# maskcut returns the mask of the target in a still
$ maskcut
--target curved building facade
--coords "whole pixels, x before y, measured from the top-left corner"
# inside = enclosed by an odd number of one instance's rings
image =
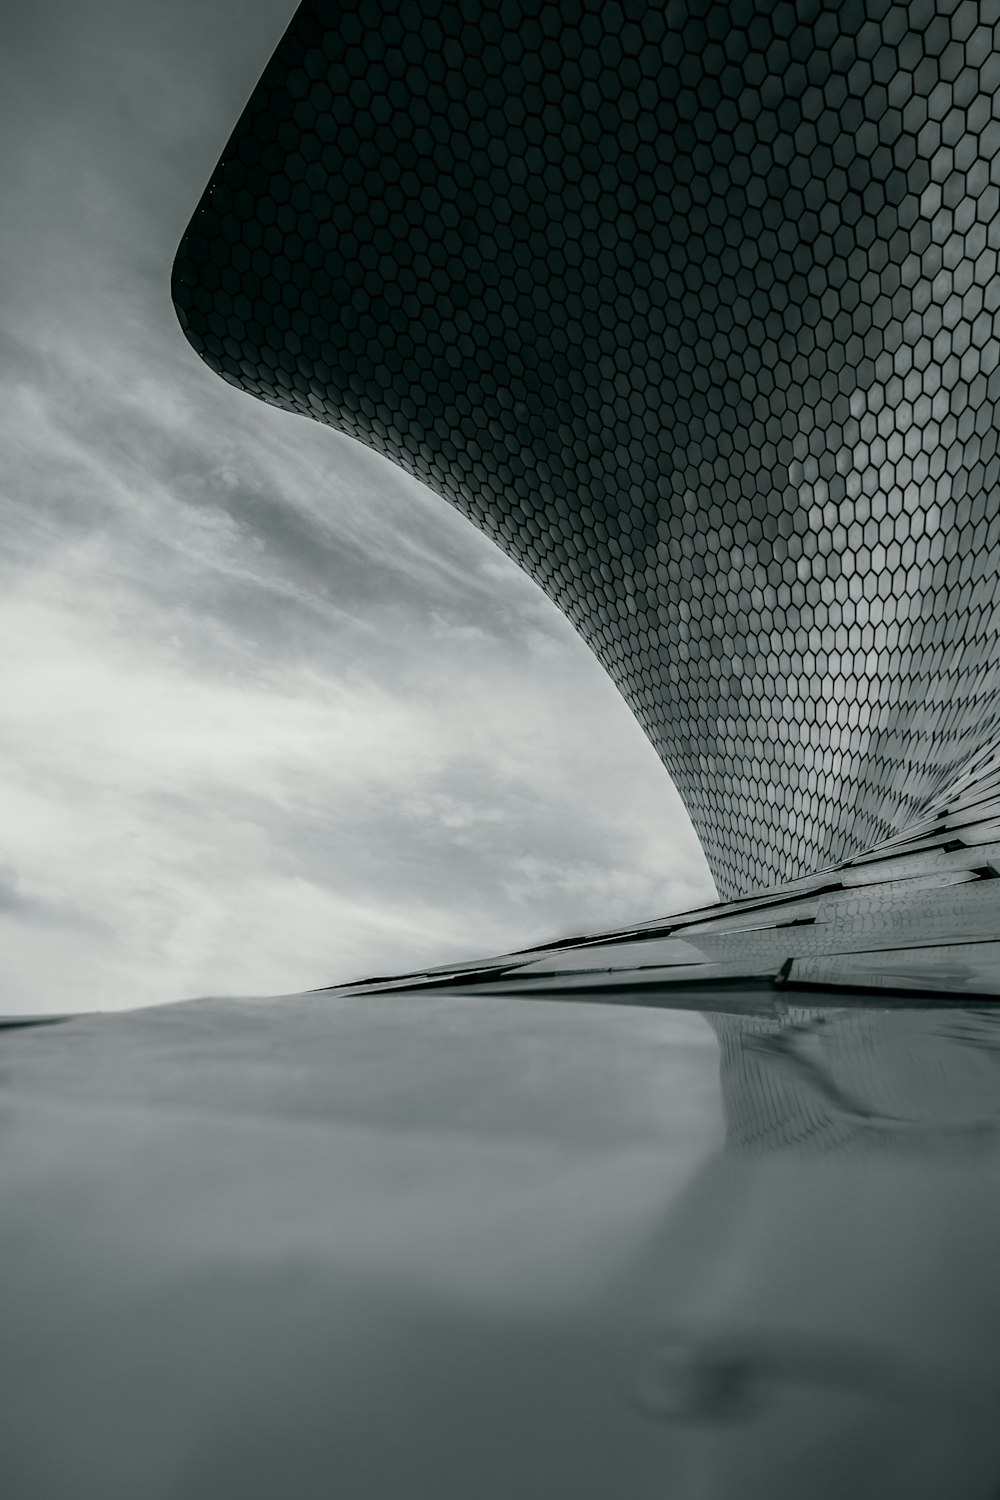
[[[423,480],[497,542],[567,615],[613,677],[684,796],[723,897],[804,874],[901,834],[993,762],[1000,731],[1000,454],[1000,0],[657,4],[642,0],[361,0],[300,6],[227,145],[177,254],[172,294],[187,338],[211,367],[242,390],[355,436]]]

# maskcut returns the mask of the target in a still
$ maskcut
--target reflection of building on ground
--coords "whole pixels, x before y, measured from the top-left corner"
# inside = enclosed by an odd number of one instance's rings
[[[707,1016],[719,1037],[721,1080],[727,1147],[768,1152],[786,1147],[816,1150],[908,1148],[967,1154],[977,1138],[996,1149],[1000,1115],[1000,1017],[991,1012],[949,1011],[819,1010],[792,1006],[782,1019],[729,1015]]]
[[[177,254],[173,294],[188,339],[217,372],[251,394],[345,430],[422,478],[514,557],[570,617],[621,688],[684,795],[723,896],[798,875],[899,831],[994,747],[998,729],[996,578],[1000,556],[996,401],[1000,400],[996,283],[1000,227],[1000,127],[992,106],[1000,75],[989,8],[978,4],[739,8],[724,0],[674,13],[633,0],[588,6],[366,3],[356,10],[309,0],[298,10],[226,147]]]
[[[732,1500],[808,1494],[826,1499],[989,1494],[996,1475],[995,1411],[1000,1389],[995,1352],[1000,1323],[1000,1295],[995,1274],[1000,1218],[990,1183],[1000,1161],[1000,1018],[991,1012],[942,1007],[920,1011],[791,1007],[781,1018],[707,1014],[720,1039],[726,1145],[703,1162],[668,1209],[635,1267],[637,1404],[671,1436],[676,1493]]]

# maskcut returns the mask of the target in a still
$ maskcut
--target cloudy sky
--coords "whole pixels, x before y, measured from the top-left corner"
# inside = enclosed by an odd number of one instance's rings
[[[3,652],[0,656],[0,1004],[5,1013],[125,1007],[209,993],[275,993],[472,956],[669,912],[713,899],[710,876],[678,797],[618,694],[554,607],[484,538],[431,493],[349,440],[236,393],[202,367],[176,328],[167,290],[171,256],[227,135],[294,7],[287,0],[38,0],[9,14],[0,55],[4,210],[0,244],[0,380]]]

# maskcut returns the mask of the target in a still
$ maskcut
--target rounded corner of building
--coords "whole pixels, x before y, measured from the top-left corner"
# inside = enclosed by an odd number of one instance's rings
[[[206,314],[199,308],[197,295],[199,288],[198,268],[187,252],[187,235],[179,246],[171,268],[170,279],[170,295],[176,319],[186,340],[200,357],[211,363],[206,342],[208,331]]]
[[[170,297],[179,327],[188,344],[210,370],[232,386],[251,395],[260,394],[251,380],[233,350],[226,347],[226,336],[218,327],[213,328],[213,319],[219,323],[216,305],[217,291],[206,284],[197,259],[189,252],[190,229],[181,240],[171,268],[170,281]]]

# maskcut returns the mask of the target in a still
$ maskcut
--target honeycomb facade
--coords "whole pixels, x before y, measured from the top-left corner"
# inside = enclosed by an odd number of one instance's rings
[[[993,761],[1000,725],[1000,521],[997,413],[1000,385],[1000,0],[649,4],[647,0],[362,0],[352,5],[309,0],[299,8],[236,127],[178,251],[172,295],[188,340],[215,371],[252,395],[338,428],[394,460],[456,506],[527,571],[571,620],[619,686],[685,798],[723,897],[795,877],[899,834]]]

